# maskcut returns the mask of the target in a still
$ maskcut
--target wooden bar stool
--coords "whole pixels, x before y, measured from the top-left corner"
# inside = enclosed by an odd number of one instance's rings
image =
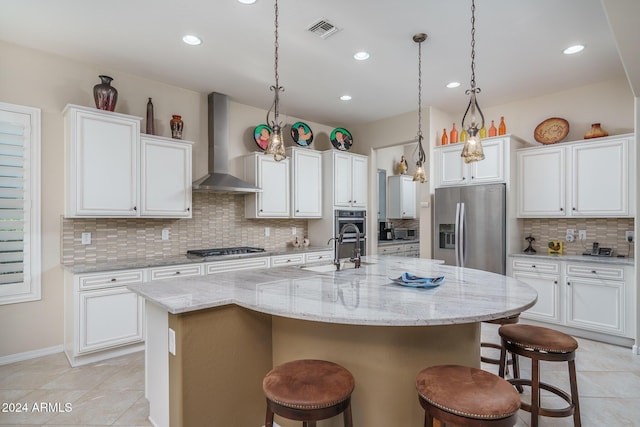
[[[352,420],[350,400],[355,384],[354,378],[348,370],[341,366],[332,362],[320,360],[296,360],[279,365],[270,371],[263,380],[263,390],[266,396],[267,406],[265,427],[273,427],[274,413],[290,420],[303,421],[303,427],[316,427],[316,421],[326,419],[343,413],[345,427],[352,427]]]
[[[501,325],[500,326],[508,324],[515,324],[519,322],[519,314],[503,318],[486,321],[482,323]],[[515,354],[511,353],[511,358],[507,362],[507,372],[508,370],[508,365],[511,365],[513,369],[513,378],[519,378],[519,369],[517,357]],[[481,361],[490,364],[500,365],[500,358],[492,358],[481,354]],[[493,348],[498,350],[502,350],[502,346],[503,345],[489,342],[481,342],[481,348]],[[522,386],[516,386],[520,393],[524,392]]]
[[[510,383],[494,374],[476,368],[454,365],[441,365],[427,368],[419,373],[416,382],[416,386],[419,396],[419,401],[425,412],[424,427],[432,427],[435,418],[442,423],[448,423],[461,427],[513,427],[517,421],[517,413],[520,406],[520,397]]]
[[[501,352],[500,376],[504,376],[506,353],[508,351],[521,356],[530,358],[532,362],[532,379],[515,378],[507,381],[514,385],[531,386],[531,404],[521,403],[521,409],[531,413],[531,427],[538,427],[538,416],[557,417],[565,417],[573,415],[574,427],[581,427],[575,364],[575,351],[579,345],[573,337],[552,329],[529,325],[502,325],[499,330],[503,345]],[[540,381],[540,361],[561,362],[568,362],[569,376],[571,395],[559,388]],[[546,390],[565,400],[568,404],[566,408],[557,409],[541,408],[540,403],[540,389]]]

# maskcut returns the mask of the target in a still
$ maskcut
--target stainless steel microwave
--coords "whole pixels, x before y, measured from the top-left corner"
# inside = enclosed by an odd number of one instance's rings
[[[404,228],[396,228],[394,232],[395,236],[396,239],[409,240],[414,240],[418,238],[418,233],[416,229]]]

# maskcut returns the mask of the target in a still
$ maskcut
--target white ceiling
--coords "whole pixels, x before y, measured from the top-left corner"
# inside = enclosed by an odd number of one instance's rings
[[[280,84],[286,88],[281,98],[282,113],[326,124],[358,124],[417,110],[417,44],[411,39],[415,33],[424,32],[430,37],[423,45],[423,104],[461,115],[469,99],[464,93],[470,81],[470,0],[280,0]],[[268,87],[274,83],[274,12],[272,0],[259,0],[251,7],[232,0],[124,0],[105,2],[85,0],[5,0],[0,17],[0,40],[44,50],[110,70],[129,73],[203,93],[220,92],[241,103],[267,109],[273,96]],[[625,76],[625,71],[600,0],[476,0],[476,81],[482,92],[478,97],[481,108]],[[305,29],[318,18],[325,18],[342,30],[324,40]],[[197,34],[205,42],[199,47],[186,46],[180,39],[184,33]],[[577,42],[587,45],[583,52],[570,56],[562,55],[562,49]],[[352,59],[354,52],[364,49],[371,53],[371,59],[360,63]],[[445,89],[445,84],[453,79],[463,83],[458,89]],[[349,102],[340,101],[338,97],[348,92],[354,99]]]

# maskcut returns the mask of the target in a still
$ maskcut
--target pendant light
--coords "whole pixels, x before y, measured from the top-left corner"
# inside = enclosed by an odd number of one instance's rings
[[[426,178],[423,165],[426,160],[425,152],[422,143],[423,137],[421,127],[422,110],[421,109],[421,44],[427,39],[427,35],[424,33],[420,33],[413,36],[413,41],[418,43],[418,127],[417,140],[418,160],[416,163],[416,169],[413,176],[413,181],[418,181],[421,183],[426,183]]]
[[[274,8],[275,14],[275,32],[274,30],[275,40],[274,44],[275,50],[274,60],[275,80],[275,84],[270,87],[270,90],[274,91],[274,100],[272,105],[267,114],[266,119],[272,129],[268,144],[264,154],[273,155],[276,161],[280,161],[286,158],[283,137],[283,129],[286,125],[279,121],[279,93],[285,89],[279,85],[278,62],[279,45],[278,40],[279,35],[278,30],[278,0],[275,0],[275,4]],[[268,119],[273,109],[273,120]]]
[[[485,159],[481,142],[479,131],[483,128],[485,123],[484,116],[477,102],[476,95],[481,92],[481,89],[476,87],[475,74],[475,0],[472,0],[471,35],[471,88],[464,92],[470,96],[470,100],[462,120],[462,129],[465,129],[465,120],[469,114],[470,122],[466,128],[467,136],[461,155],[466,163],[476,162]],[[478,118],[481,120],[479,123]]]

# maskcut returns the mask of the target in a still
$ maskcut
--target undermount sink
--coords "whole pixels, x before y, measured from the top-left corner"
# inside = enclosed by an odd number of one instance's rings
[[[316,272],[330,272],[337,271],[335,264],[323,264],[321,265],[315,265],[301,266],[300,268],[304,270]],[[356,264],[350,262],[343,262],[340,267],[340,271],[354,269]],[[363,266],[375,264],[368,262],[361,262],[361,267]]]

